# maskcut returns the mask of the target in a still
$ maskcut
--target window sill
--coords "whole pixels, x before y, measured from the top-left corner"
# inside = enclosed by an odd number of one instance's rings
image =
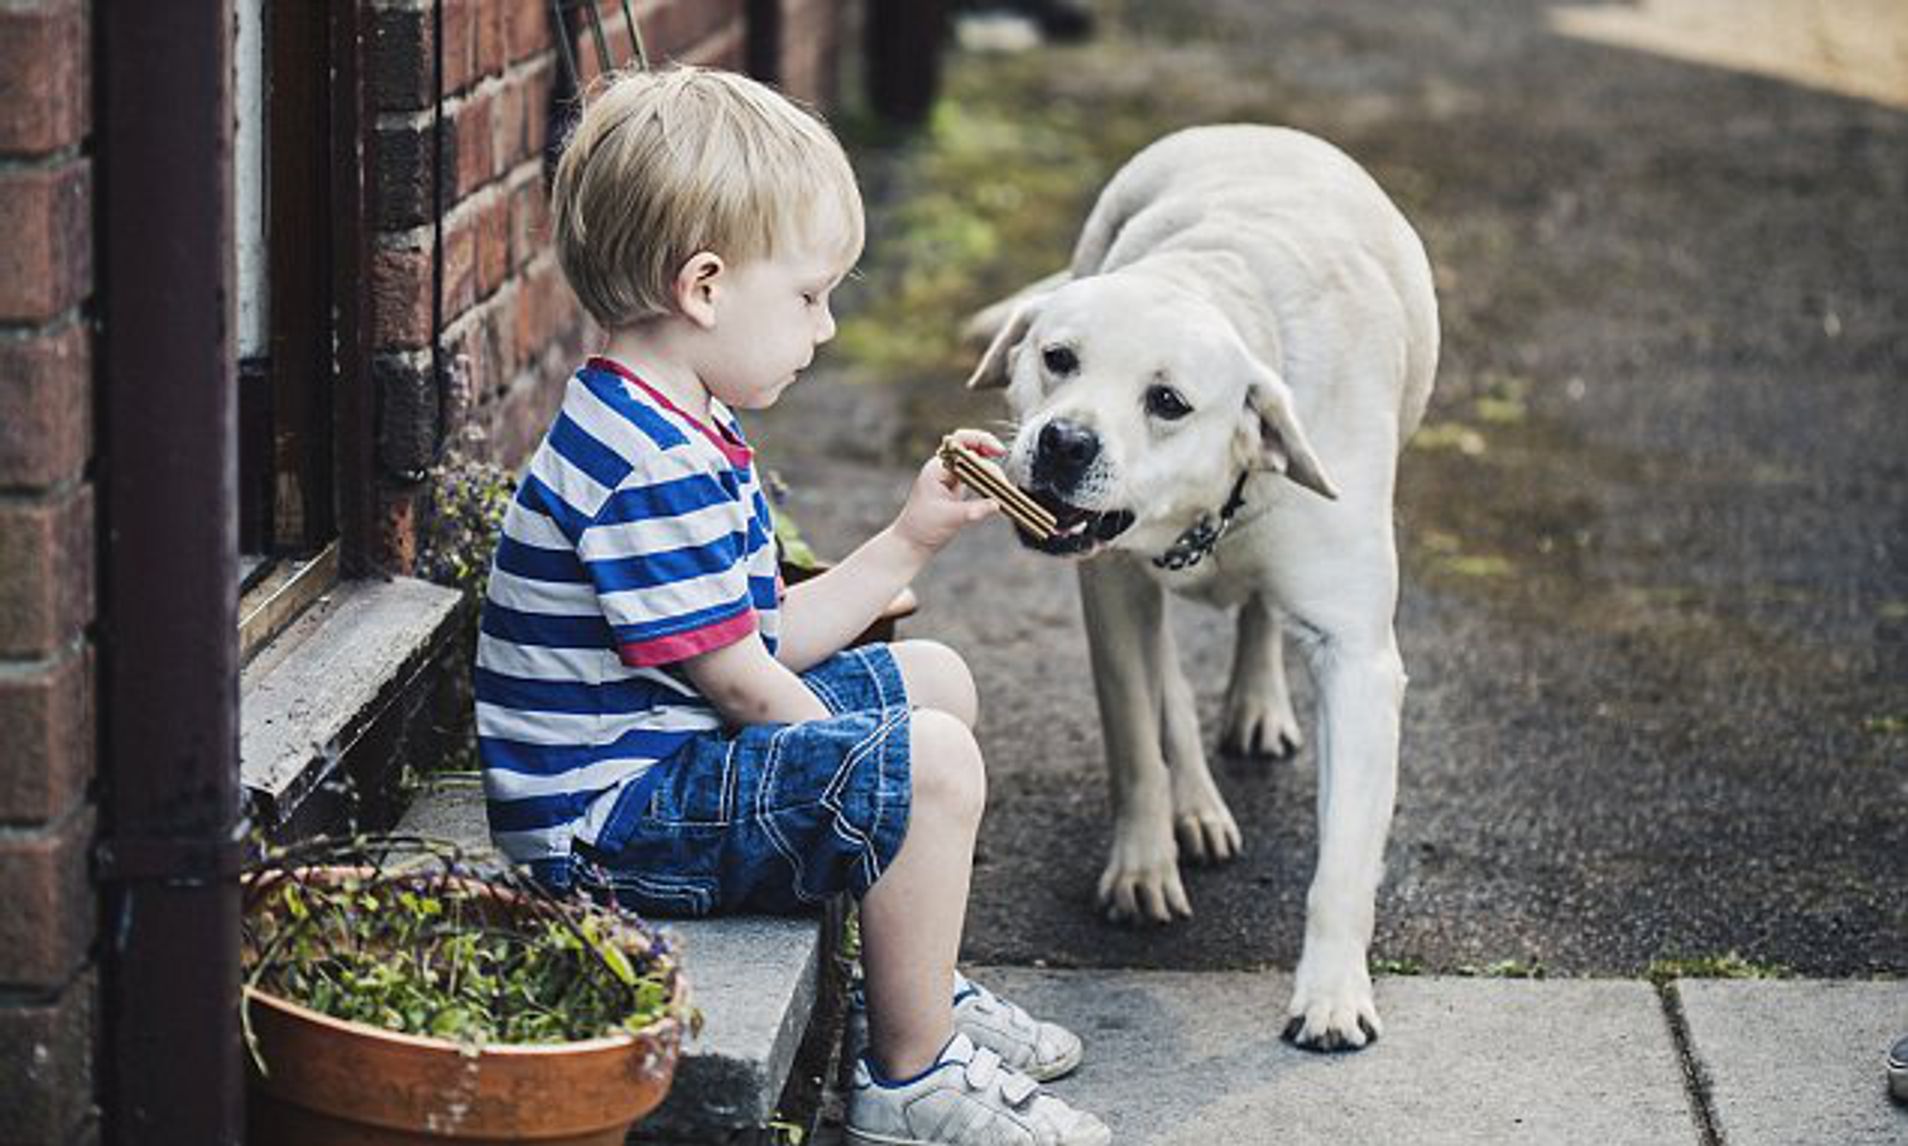
[[[463,614],[461,595],[457,591],[414,579],[342,581],[264,647],[241,672],[241,778],[253,826],[275,841],[327,823],[323,809],[314,814],[306,805],[355,805],[352,792],[339,801],[312,798],[346,776],[345,759],[396,703],[430,686],[424,676],[456,642]]]

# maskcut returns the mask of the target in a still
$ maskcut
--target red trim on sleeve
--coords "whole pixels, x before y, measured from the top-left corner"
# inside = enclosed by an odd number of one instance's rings
[[[619,651],[622,662],[629,667],[644,668],[673,663],[735,643],[756,630],[756,620],[753,608],[745,608],[740,613],[726,620],[684,632],[621,645]]]

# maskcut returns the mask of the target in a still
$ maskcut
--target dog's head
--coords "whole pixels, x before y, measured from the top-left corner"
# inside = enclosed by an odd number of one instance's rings
[[[1252,353],[1219,308],[1187,290],[1145,276],[1117,273],[1076,280],[1022,305],[993,339],[968,382],[970,389],[1005,388],[1019,425],[1003,467],[1012,480],[1057,515],[1060,535],[1026,545],[1054,555],[1087,557],[1108,547],[1152,554],[1163,552],[1182,532],[1225,502],[1242,470],[1271,469],[1328,498],[1337,496],[1295,415],[1291,392],[1276,372]]]

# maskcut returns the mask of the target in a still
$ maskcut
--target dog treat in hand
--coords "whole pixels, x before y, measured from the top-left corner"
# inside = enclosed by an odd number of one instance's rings
[[[942,464],[962,482],[977,493],[995,502],[1014,524],[1037,540],[1049,540],[1056,534],[1057,520],[1053,514],[1009,481],[998,465],[950,435],[944,438],[938,452]]]

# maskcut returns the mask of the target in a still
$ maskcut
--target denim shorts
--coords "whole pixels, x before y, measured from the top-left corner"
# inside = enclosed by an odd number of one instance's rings
[[[844,890],[859,899],[882,874],[902,845],[911,806],[910,709],[898,666],[886,645],[869,645],[842,651],[801,676],[832,716],[799,724],[755,725],[701,734],[656,766],[663,774],[643,798],[616,805],[593,845],[578,844],[572,876],[580,890],[646,914],[694,916],[733,911],[787,913],[805,910]]]

